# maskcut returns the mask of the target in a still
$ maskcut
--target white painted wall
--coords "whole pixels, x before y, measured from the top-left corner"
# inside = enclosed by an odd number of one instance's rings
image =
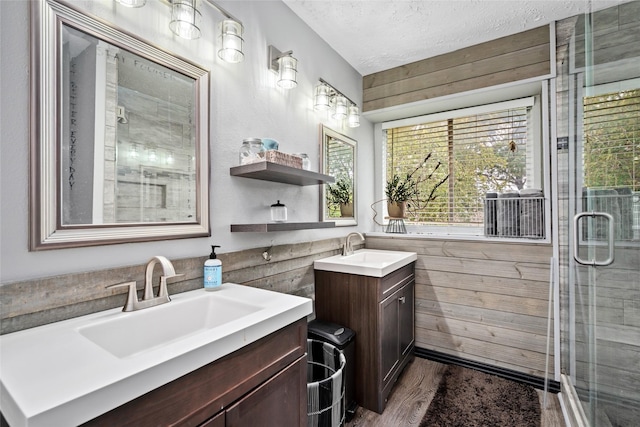
[[[203,4],[203,37],[195,41],[182,40],[172,35],[168,27],[170,12],[163,2],[151,0],[142,9],[130,9],[117,5],[112,0],[72,1],[76,6],[116,25],[164,49],[182,56],[212,71],[210,102],[211,210],[212,237],[33,252],[28,251],[29,95],[29,6],[27,1],[0,1],[0,87],[1,93],[0,120],[0,283],[142,263],[155,255],[163,255],[173,259],[207,255],[211,244],[221,244],[221,253],[256,247],[293,243],[342,236],[352,231],[367,231],[373,228],[369,206],[374,200],[373,186],[374,174],[373,125],[362,117],[360,128],[339,128],[326,114],[314,112],[312,105],[313,88],[320,76],[360,105],[362,97],[362,77],[280,1],[219,1],[220,5],[243,22],[245,29],[245,61],[239,64],[228,64],[218,59],[216,30],[221,14]],[[230,233],[229,224],[259,222],[269,219],[269,206],[278,199],[287,205],[290,221],[316,221],[319,217],[319,190],[316,186],[302,187],[231,177],[228,169],[237,164],[237,152],[244,137],[271,137],[279,140],[282,152],[308,152],[316,171],[319,160],[319,127],[321,122],[358,141],[358,226],[276,233]],[[299,61],[298,87],[289,91],[276,88],[274,76],[267,68],[267,44],[272,44],[282,51],[292,50]]]

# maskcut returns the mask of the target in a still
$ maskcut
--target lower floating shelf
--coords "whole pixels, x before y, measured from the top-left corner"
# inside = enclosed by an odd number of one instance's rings
[[[250,224],[231,224],[231,232],[265,232],[288,231],[307,229],[312,229],[335,228],[335,222],[274,222],[272,223]]]

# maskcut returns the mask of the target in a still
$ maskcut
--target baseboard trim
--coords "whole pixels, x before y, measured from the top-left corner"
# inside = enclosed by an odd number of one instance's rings
[[[477,370],[489,374],[495,375],[507,379],[532,386],[537,389],[544,390],[544,378],[531,375],[512,370],[470,360],[436,351],[415,347],[414,352],[416,356],[441,363],[457,365]],[[553,380],[548,380],[548,391],[556,394],[560,392],[560,382]]]

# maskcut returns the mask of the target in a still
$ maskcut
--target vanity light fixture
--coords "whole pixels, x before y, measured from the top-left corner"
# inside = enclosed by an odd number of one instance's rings
[[[314,100],[314,109],[321,111],[331,109],[331,117],[337,120],[343,120],[347,119],[347,123],[349,127],[356,127],[360,126],[360,115],[359,108],[355,103],[345,96],[326,81],[320,78],[318,84],[315,89]]]
[[[244,28],[241,22],[221,7],[211,0],[200,0],[205,2],[217,10],[225,18],[219,25],[219,38],[220,47],[217,53],[220,58],[226,62],[233,63],[243,62],[244,58],[243,47],[244,42],[243,37]],[[202,16],[197,7],[197,0],[166,0],[171,7],[171,18],[169,26],[172,32],[178,36],[187,39],[197,39],[201,36],[200,23]],[[113,0],[123,5],[130,7],[141,7],[146,4],[146,0]]]
[[[331,92],[331,87],[327,84],[321,81],[316,87],[314,101],[314,108],[319,111],[329,110],[330,106]]]
[[[218,56],[225,61],[231,63],[236,63],[244,61],[243,44],[243,27],[241,23],[232,19],[225,19],[220,24],[220,32],[219,39],[221,48],[218,51]]]
[[[290,89],[297,86],[297,59],[292,56],[293,51],[281,52],[273,46],[269,44],[268,48],[269,56],[268,68],[278,74],[277,82],[278,86],[286,89]]]
[[[129,153],[129,157],[133,159],[137,159],[139,156],[138,149],[136,144],[132,144],[130,147]]]
[[[201,13],[196,7],[196,0],[173,0],[171,3],[171,20],[169,26],[173,33],[185,39],[196,39],[200,37],[200,27]]]
[[[146,4],[146,0],[116,0],[116,2],[124,6],[133,8],[137,8],[142,7]]]
[[[157,153],[155,148],[152,147],[148,149],[148,160],[151,162],[156,162],[157,158]]]
[[[359,108],[355,105],[353,105],[348,108],[348,126],[351,127],[359,127],[360,125],[360,119]]]
[[[347,112],[348,108],[347,103],[347,99],[342,95],[336,95],[331,100],[333,112],[332,110],[332,117],[337,120],[343,120],[347,118]]]

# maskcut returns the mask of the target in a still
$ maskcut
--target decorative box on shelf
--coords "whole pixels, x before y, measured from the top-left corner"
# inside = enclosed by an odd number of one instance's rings
[[[291,167],[295,168],[302,169],[302,159],[301,157],[285,153],[280,151],[274,150],[269,150],[264,152],[264,160],[274,163]]]

